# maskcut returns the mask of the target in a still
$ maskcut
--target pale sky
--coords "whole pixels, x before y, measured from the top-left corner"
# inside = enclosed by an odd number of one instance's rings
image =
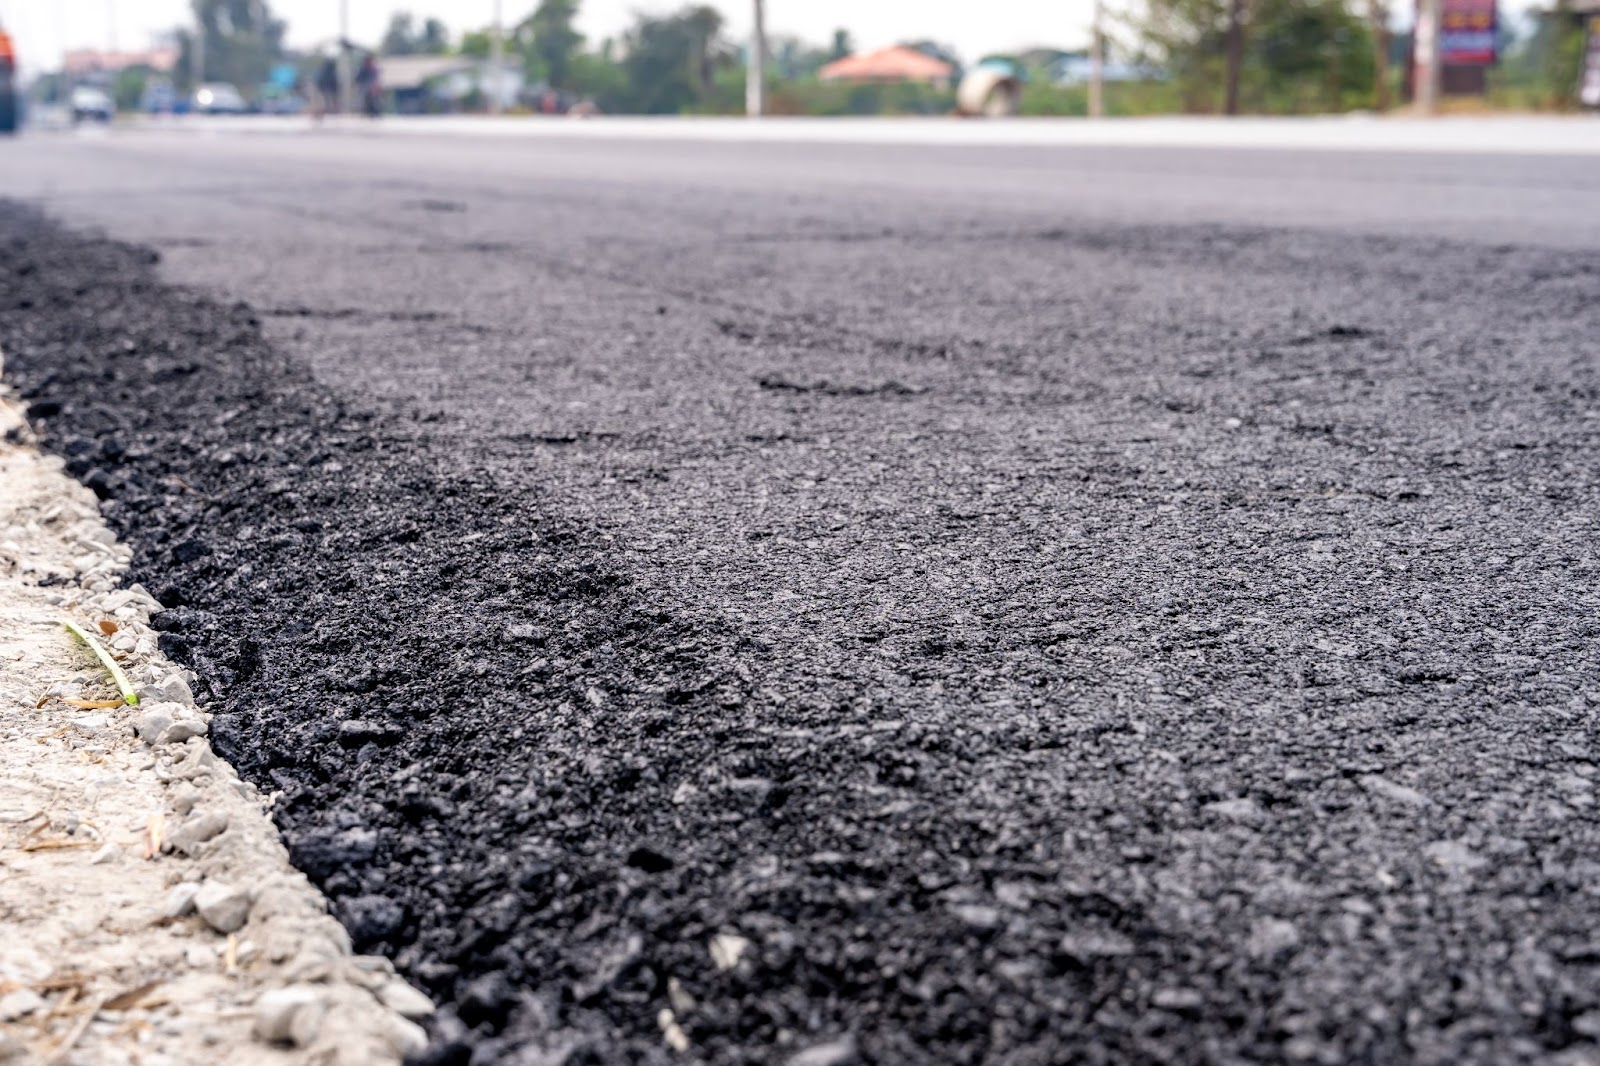
[[[931,38],[951,45],[968,62],[990,52],[1042,44],[1073,48],[1087,43],[1092,0],[766,0],[768,33],[792,33],[822,44],[838,26],[851,30],[858,48],[871,48],[910,38]],[[66,48],[145,47],[154,35],[189,18],[189,0],[0,0],[0,19],[16,39],[23,64],[32,72],[59,65],[59,54]],[[456,32],[489,24],[495,0],[348,0],[353,38],[375,44],[394,10],[443,18]],[[337,35],[339,24],[337,0],[268,0],[274,13],[289,21],[291,45],[308,46]],[[579,28],[594,41],[618,34],[631,22],[631,12],[669,12],[688,0],[582,0]],[[740,37],[750,31],[750,0],[709,0],[727,16],[729,34]],[[516,21],[536,5],[536,0],[503,0],[507,23]],[[1108,10],[1119,10],[1128,0],[1108,0]]]

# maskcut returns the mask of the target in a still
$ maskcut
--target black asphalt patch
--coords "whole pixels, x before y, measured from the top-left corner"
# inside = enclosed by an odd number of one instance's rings
[[[444,1002],[432,1062],[671,1062],[662,1010],[705,1062],[925,1062],[1591,1062],[1600,1036],[1600,824],[1596,817],[1596,525],[1600,518],[1600,316],[1594,255],[1220,228],[1067,229],[1007,246],[1048,267],[1035,287],[953,285],[945,319],[847,305],[826,316],[700,306],[653,291],[615,305],[616,337],[419,318],[402,371],[362,333],[359,360],[316,370],[264,339],[261,312],[162,284],[150,252],[65,232],[14,206],[0,209],[0,344],[42,430],[135,550],[134,574],[164,601],[164,646],[201,674],[220,750],[251,780],[284,793],[277,812],[296,861],[328,891],[361,949],[384,951]],[[960,254],[900,230],[851,244],[840,273],[893,272],[895,293],[932,285]],[[1280,295],[1282,304],[1247,311],[1227,282],[1244,277]],[[327,328],[395,329],[396,322],[356,309]],[[573,399],[565,408],[518,403],[543,390]]]

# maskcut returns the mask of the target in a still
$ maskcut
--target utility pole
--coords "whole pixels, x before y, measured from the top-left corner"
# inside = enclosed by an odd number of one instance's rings
[[[197,90],[205,81],[207,30],[204,8],[199,4],[195,4],[197,20],[191,55],[193,89]]]
[[[350,32],[349,25],[349,0],[340,0],[340,24],[338,48],[338,66],[340,111],[344,114],[351,114],[354,110],[354,86],[349,43]]]
[[[1415,99],[1418,111],[1425,116],[1437,113],[1441,78],[1440,48],[1441,0],[1421,0],[1415,29],[1414,56]]]
[[[1229,0],[1226,46],[1226,79],[1224,113],[1230,116],[1237,115],[1239,110],[1239,87],[1244,55],[1244,7],[1246,0]]]
[[[1103,21],[1104,17],[1103,0],[1095,0],[1093,8],[1093,23],[1091,32],[1090,67],[1088,110],[1089,117],[1096,119],[1104,117],[1104,44]]]
[[[116,6],[115,0],[106,0],[108,31],[108,50],[115,54],[118,50],[118,40]]]
[[[753,0],[753,12],[754,18],[747,69],[747,89],[746,100],[748,117],[762,117],[766,109],[765,63],[766,43],[764,20],[764,0]]]
[[[1388,0],[1368,0],[1374,51],[1374,109],[1381,113],[1388,111],[1390,106],[1389,61],[1390,37]]]
[[[489,77],[488,108],[491,115],[499,115],[502,111],[501,91],[502,86],[505,49],[502,7],[502,0],[494,0]]]

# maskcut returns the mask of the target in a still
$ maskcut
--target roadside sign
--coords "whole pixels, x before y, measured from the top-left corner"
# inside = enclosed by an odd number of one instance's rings
[[[1461,66],[1491,66],[1497,61],[1497,15],[1496,0],[1442,0],[1440,44],[1441,64]]]

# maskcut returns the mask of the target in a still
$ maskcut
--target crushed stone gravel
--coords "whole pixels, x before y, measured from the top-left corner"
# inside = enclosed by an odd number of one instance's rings
[[[387,958],[357,957],[319,892],[291,867],[260,792],[214,756],[205,737],[210,717],[189,698],[188,676],[159,652],[150,616],[161,607],[140,585],[122,588],[129,552],[102,523],[95,497],[34,447],[20,404],[0,384],[0,926],[0,1061],[71,1066],[185,1066],[219,1062],[249,1066],[382,1066],[424,1047],[422,995],[396,976]],[[126,704],[100,663],[62,627],[70,618],[108,648],[145,697],[136,707]],[[296,989],[301,1003],[293,1025],[279,1024],[274,1004],[285,986]]]

